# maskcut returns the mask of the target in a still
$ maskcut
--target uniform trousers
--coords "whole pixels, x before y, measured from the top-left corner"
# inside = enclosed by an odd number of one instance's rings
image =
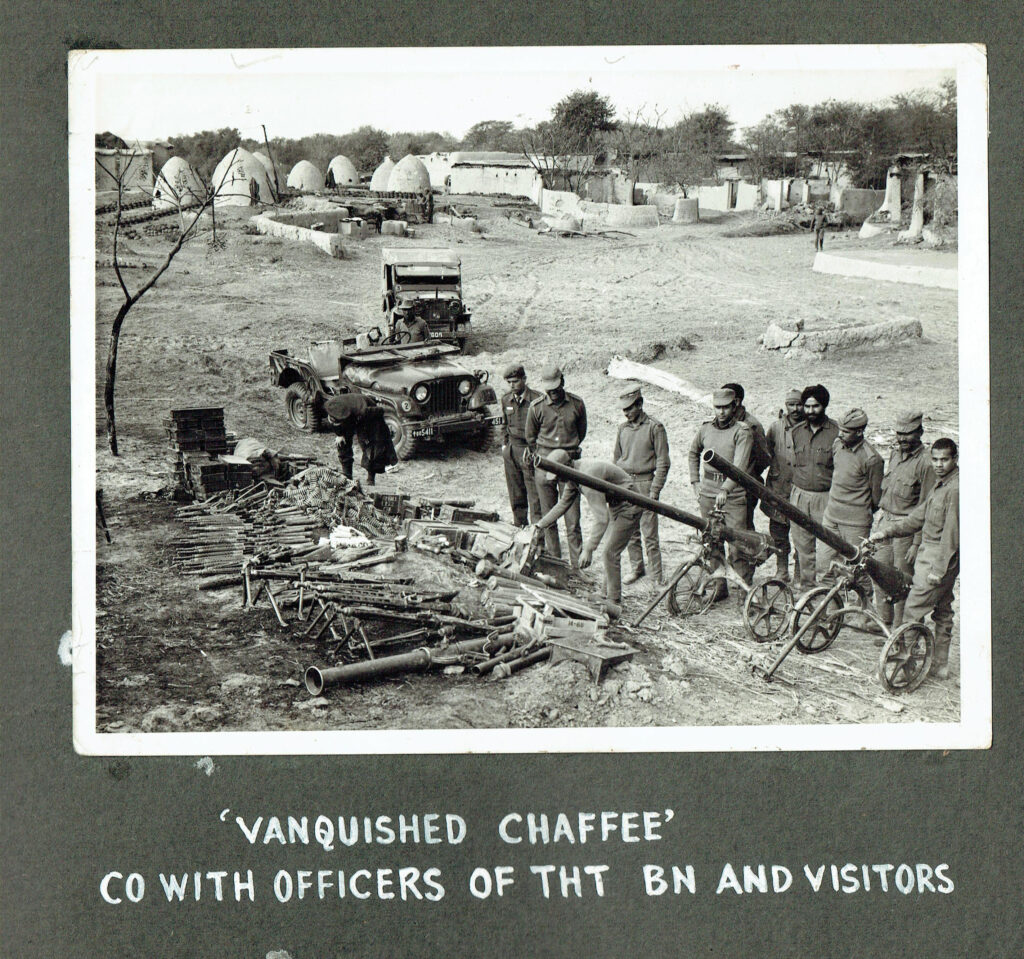
[[[563,516],[567,538],[570,562],[572,566],[578,566],[580,552],[582,548],[581,512],[580,497],[576,497],[574,502]],[[542,516],[556,505],[566,481],[560,480],[544,481],[539,477],[550,475],[541,471],[535,471],[535,482]],[[556,522],[544,530],[545,544],[545,553],[558,559],[562,556]]]
[[[859,547],[862,541],[870,535],[871,527],[871,520],[859,523],[840,523],[826,516],[823,520],[822,524],[825,528],[838,535],[853,546]],[[817,548],[818,567],[817,571],[819,580],[830,575],[830,563],[838,557],[837,551],[821,541]],[[873,583],[866,572],[862,572],[855,578],[865,600],[871,601]]]
[[[907,562],[907,552],[913,543],[914,536],[902,536],[879,544],[874,556],[878,561],[894,567],[909,577],[913,576],[915,564]],[[876,585],[874,590],[876,607],[883,622],[897,626],[901,624],[904,611],[904,602],[899,602],[894,604],[886,592]],[[877,531],[882,531],[904,517],[883,510]]]
[[[604,545],[603,560],[605,574],[606,596],[609,602],[621,604],[622,587],[621,582],[621,555],[634,537],[639,537],[641,518],[646,513],[640,507],[627,503],[609,504],[609,523],[603,538]]]
[[[658,515],[648,510],[641,510],[638,528],[630,539],[628,547],[629,556],[634,569],[638,570],[645,566],[644,555],[646,550],[646,568],[648,573],[657,580],[662,574],[662,561],[658,531]],[[636,491],[645,496],[649,496],[654,474],[631,474]]]
[[[741,488],[738,493],[734,491],[728,498],[724,508],[726,526],[739,530],[746,530],[746,500],[744,492]],[[746,552],[734,544],[729,544],[729,560],[741,577],[745,578],[753,571],[753,564]],[[698,498],[702,517],[708,519],[715,506],[716,494],[701,491]],[[719,552],[715,558],[720,561],[724,558]]]
[[[944,571],[939,568],[939,545],[925,543],[920,546],[914,569],[913,585],[905,603],[904,622],[923,622],[930,612],[936,629],[936,637],[940,644],[945,637],[946,649],[953,622],[954,585],[959,573],[959,557],[954,558]],[[942,576],[938,585],[928,583],[927,578],[932,572]]]
[[[823,544],[818,544],[815,536],[795,523],[791,523],[790,534],[800,562],[801,580],[809,584],[814,582],[816,570],[821,571],[823,566],[816,564],[816,553],[824,549]],[[829,495],[828,491],[816,492],[807,491],[794,486],[790,495],[790,502],[817,522],[822,523]],[[823,567],[826,571],[828,567],[827,561]]]
[[[541,518],[540,503],[535,478],[534,469],[523,465],[523,455],[527,448],[525,440],[512,437],[509,445],[503,448],[502,455],[504,466],[506,482],[514,524],[519,527],[526,526],[528,522],[535,523]]]

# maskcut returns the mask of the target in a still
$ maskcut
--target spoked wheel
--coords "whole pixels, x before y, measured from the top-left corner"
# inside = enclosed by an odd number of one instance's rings
[[[829,587],[821,586],[810,590],[801,597],[794,610],[792,630],[795,634],[820,608],[821,610],[814,623],[796,643],[796,647],[801,653],[808,654],[820,653],[832,645],[843,625],[842,611],[844,607],[842,595],[835,595],[826,601],[826,597],[831,591]]]
[[[743,609],[744,622],[752,638],[759,643],[771,642],[779,636],[784,628],[793,603],[793,596],[789,585],[781,580],[772,579],[753,587],[747,594]]]
[[[890,693],[911,693],[919,687],[928,674],[933,657],[934,641],[931,629],[923,623],[911,622],[903,625],[896,630],[882,652],[880,658],[879,670],[882,683]]]
[[[696,565],[691,567],[668,595],[666,600],[668,608],[673,615],[681,616],[696,615],[707,611],[714,603],[720,584],[724,584],[723,577],[711,577],[703,567]]]

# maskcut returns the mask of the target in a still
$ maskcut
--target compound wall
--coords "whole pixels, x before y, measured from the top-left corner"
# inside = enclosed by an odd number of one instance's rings
[[[252,218],[251,222],[261,234],[312,244],[335,258],[343,258],[344,254],[341,233],[344,227],[342,211],[312,212],[288,214],[265,213]],[[309,229],[315,223],[323,224],[323,231]]]
[[[449,192],[453,194],[506,194],[515,196],[534,197],[540,177],[533,168],[525,167],[457,166],[451,168]],[[432,173],[431,178],[432,186],[434,181]]]

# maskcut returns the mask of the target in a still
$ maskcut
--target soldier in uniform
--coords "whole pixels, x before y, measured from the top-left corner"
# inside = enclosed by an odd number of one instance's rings
[[[581,445],[587,433],[587,420],[585,404],[581,398],[565,391],[562,370],[555,364],[548,364],[540,373],[539,384],[546,393],[532,403],[527,414],[525,436],[529,451],[548,457],[553,450],[561,449],[567,452],[571,461],[579,458]],[[582,546],[579,499],[564,514],[571,565],[576,566]],[[564,481],[538,470],[535,477],[541,511],[546,513],[556,504]],[[561,558],[557,529],[553,524],[545,529],[545,551],[553,557]]]
[[[911,513],[928,495],[935,483],[935,473],[931,465],[929,452],[922,443],[922,412],[906,412],[896,420],[896,445],[889,457],[887,473],[884,477],[878,531],[882,531]],[[909,576],[913,575],[914,563],[921,541],[921,534],[919,530],[915,535],[886,540],[877,551],[876,559],[895,567]],[[876,607],[883,622],[895,628],[902,623],[904,602],[894,603],[884,591],[876,587],[875,592]]]
[[[621,555],[632,538],[639,535],[640,518],[644,511],[638,506],[614,498],[599,491],[586,487],[582,490],[593,515],[593,521],[579,557],[579,566],[584,569],[590,566],[594,552],[602,540],[606,538],[603,557],[605,576],[605,597],[611,603],[621,606]],[[572,467],[591,476],[636,492],[637,487],[629,474],[613,464],[594,459],[581,459]],[[574,509],[578,512],[581,494],[580,486],[571,481],[564,481],[558,501],[537,523],[538,528],[546,531],[553,528],[559,517]],[[549,457],[554,462],[569,464],[569,453],[564,450],[553,450]]]
[[[398,458],[382,409],[360,394],[347,393],[330,396],[323,405],[337,436],[336,448],[343,475],[351,480],[354,460],[353,439],[358,438],[362,450],[361,465],[367,472],[367,485],[375,486],[375,477],[388,467],[398,463]]]
[[[665,485],[670,465],[669,446],[664,426],[646,413],[640,385],[633,383],[618,399],[627,421],[619,425],[613,452],[613,463],[629,475],[637,491],[656,500]],[[655,581],[660,584],[662,580],[662,560],[658,536],[658,515],[643,509],[637,532],[630,540],[628,549],[633,568],[625,581],[628,586],[649,572]],[[646,567],[643,559],[645,549],[647,557]]]
[[[767,448],[765,427],[744,406],[745,391],[742,385],[737,383],[727,383],[721,388],[733,390],[739,403],[736,419],[746,423],[752,429],[754,444],[749,464],[746,471],[760,481],[763,477],[765,471],[771,463]],[[758,501],[757,494],[749,490],[745,492],[747,507],[747,524],[749,529],[754,530],[754,514]]]
[[[801,395],[804,419],[785,433],[786,453],[792,469],[790,503],[818,522],[822,522],[833,477],[833,447],[839,433],[839,426],[825,414],[831,397],[829,391],[821,384],[805,387]],[[800,575],[796,585],[814,585],[816,573],[816,537],[794,523],[791,528],[792,541],[798,555]]]
[[[959,573],[959,481],[957,444],[951,439],[942,437],[931,446],[931,463],[937,481],[929,494],[908,516],[896,520],[871,535],[870,542],[880,542],[921,533],[921,544],[914,563],[913,585],[904,607],[904,622],[923,622],[930,612],[935,630],[935,651],[930,674],[945,680],[949,674],[948,661],[953,619],[954,585]]]
[[[732,462],[738,469],[746,470],[753,447],[753,432],[745,422],[736,419],[739,403],[733,390],[719,389],[712,394],[716,417],[700,425],[689,450],[690,481],[698,499],[702,516],[707,519],[713,509],[724,510],[726,525],[738,530],[750,529],[746,523],[746,500],[743,488],[705,464],[701,474],[701,455],[705,449],[710,449]],[[732,545],[730,549],[730,560],[734,569],[745,580],[749,582],[753,571],[753,563],[743,551]],[[725,598],[729,593],[724,579],[718,579],[716,600]]]
[[[402,335],[398,336],[401,342],[417,343],[427,341],[429,337],[429,325],[423,317],[409,314],[401,317],[396,326],[396,334],[408,334],[408,338]]]
[[[502,396],[501,403],[504,418],[501,449],[507,487],[514,524],[522,528],[529,522],[537,523],[541,513],[533,467],[523,461],[527,447],[525,435],[527,413],[531,404],[543,395],[528,386],[524,366],[520,363],[513,363],[504,370],[504,377],[511,390]]]
[[[768,427],[765,434],[769,463],[766,485],[782,498],[789,499],[792,485],[792,465],[788,457],[786,435],[789,430],[802,421],[804,417],[800,390],[791,390],[786,394],[784,409],[780,410],[778,416]],[[776,578],[786,582],[790,581],[789,560],[791,552],[789,519],[765,502],[761,502],[761,510],[769,518],[769,533],[778,552],[776,559]],[[796,578],[800,578],[799,555],[796,556],[794,574]]]
[[[868,417],[862,409],[855,408],[848,411],[838,422],[839,434],[833,445],[833,472],[832,481],[822,522],[825,527],[856,547],[869,537],[874,515],[881,501],[884,466],[882,458],[864,438]],[[818,547],[820,572],[827,573],[836,551],[823,542]],[[871,596],[871,581],[865,574],[861,584],[867,597]]]

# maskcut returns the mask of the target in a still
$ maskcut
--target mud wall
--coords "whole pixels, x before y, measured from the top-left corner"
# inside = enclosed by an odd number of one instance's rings
[[[695,189],[701,210],[728,211],[730,199],[730,184],[722,184],[717,186],[700,186]]]
[[[868,189],[845,188],[834,191],[834,202],[838,211],[845,213],[856,223],[861,223],[865,220],[879,208],[885,199],[885,191],[872,190]]]
[[[344,249],[341,236],[338,232],[343,218],[340,213],[333,211],[286,214],[276,214],[266,213],[253,217],[251,221],[260,234],[278,237],[292,241],[310,243],[335,258],[344,258]],[[314,223],[324,223],[325,232],[308,228]]]
[[[451,167],[450,175],[451,179],[450,192],[454,194],[507,194],[516,196],[533,197],[536,183],[540,178],[536,171],[529,167],[518,168],[479,166]],[[433,186],[433,174],[430,180]]]

